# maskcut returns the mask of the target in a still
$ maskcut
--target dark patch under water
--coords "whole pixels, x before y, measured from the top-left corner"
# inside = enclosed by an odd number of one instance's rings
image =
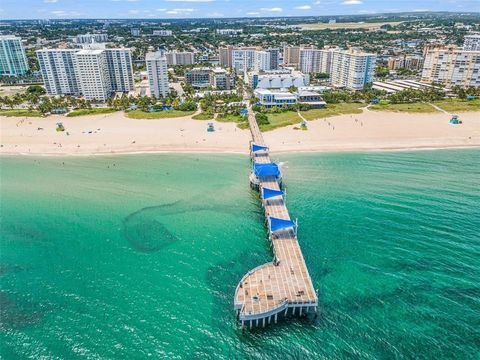
[[[0,330],[4,331],[20,329],[38,324],[42,321],[43,315],[38,306],[27,303],[20,303],[13,300],[12,296],[4,292],[0,292]]]

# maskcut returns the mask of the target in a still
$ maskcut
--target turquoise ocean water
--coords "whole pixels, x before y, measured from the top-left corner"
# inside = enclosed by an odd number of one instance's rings
[[[480,359],[480,150],[441,150],[412,152],[282,155],[275,158],[282,162],[291,216],[299,218],[299,239],[319,297],[320,313],[317,319],[294,320],[250,333],[239,330],[232,305],[236,284],[247,270],[272,259],[258,198],[248,187],[249,160],[246,156],[218,155],[148,155],[54,158],[0,157],[1,184],[0,271],[0,350],[2,359],[137,359],[148,358],[191,359]]]

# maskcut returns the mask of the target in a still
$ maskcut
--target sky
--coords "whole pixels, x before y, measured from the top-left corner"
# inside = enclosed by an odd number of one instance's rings
[[[311,16],[357,14],[370,14],[388,12],[419,11],[439,11],[480,12],[480,0],[0,0],[0,19],[94,18],[180,18],[243,17],[288,16]]]

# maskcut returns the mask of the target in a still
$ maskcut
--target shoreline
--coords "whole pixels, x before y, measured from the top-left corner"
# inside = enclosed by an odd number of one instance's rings
[[[108,152],[86,153],[29,153],[15,152],[11,153],[7,152],[0,153],[0,157],[60,157],[91,157],[114,156],[145,155],[172,154],[181,154],[192,155],[196,154],[219,155],[249,155],[249,151],[231,151],[207,150],[162,150],[126,151]],[[270,152],[273,156],[277,155],[292,154],[322,154],[326,153],[330,154],[341,153],[359,153],[382,152],[396,152],[425,151],[448,150],[457,150],[480,149],[480,144],[478,145],[426,146],[410,147],[387,147],[357,148],[329,149],[295,150],[289,150]]]
[[[191,116],[153,120],[129,119],[118,113],[88,116],[71,118],[55,115],[48,118],[30,118],[0,117],[0,156],[95,156],[176,153],[191,154],[248,154],[249,145],[251,138],[250,131],[237,128],[236,123],[193,120]],[[459,114],[464,123],[460,125],[449,125],[449,115],[440,113],[426,114],[398,113],[363,111],[363,113],[343,115],[308,121],[308,131],[294,130],[295,124],[263,133],[272,154],[297,153],[324,153],[390,151],[403,151],[474,148],[480,147],[480,112],[468,112]],[[57,122],[63,122],[66,132],[55,131]],[[214,122],[215,132],[207,132],[208,122]]]

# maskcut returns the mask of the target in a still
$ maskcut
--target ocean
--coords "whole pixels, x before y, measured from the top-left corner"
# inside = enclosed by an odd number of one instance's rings
[[[1,202],[0,251],[0,354],[3,359],[323,359],[478,359],[480,355],[480,149],[420,151],[278,155],[273,158],[281,162],[290,214],[299,220],[299,240],[319,298],[318,318],[291,319],[263,329],[241,332],[232,303],[236,285],[248,270],[272,259],[258,195],[248,187],[249,157],[239,155],[171,154],[82,157],[0,157]]]

